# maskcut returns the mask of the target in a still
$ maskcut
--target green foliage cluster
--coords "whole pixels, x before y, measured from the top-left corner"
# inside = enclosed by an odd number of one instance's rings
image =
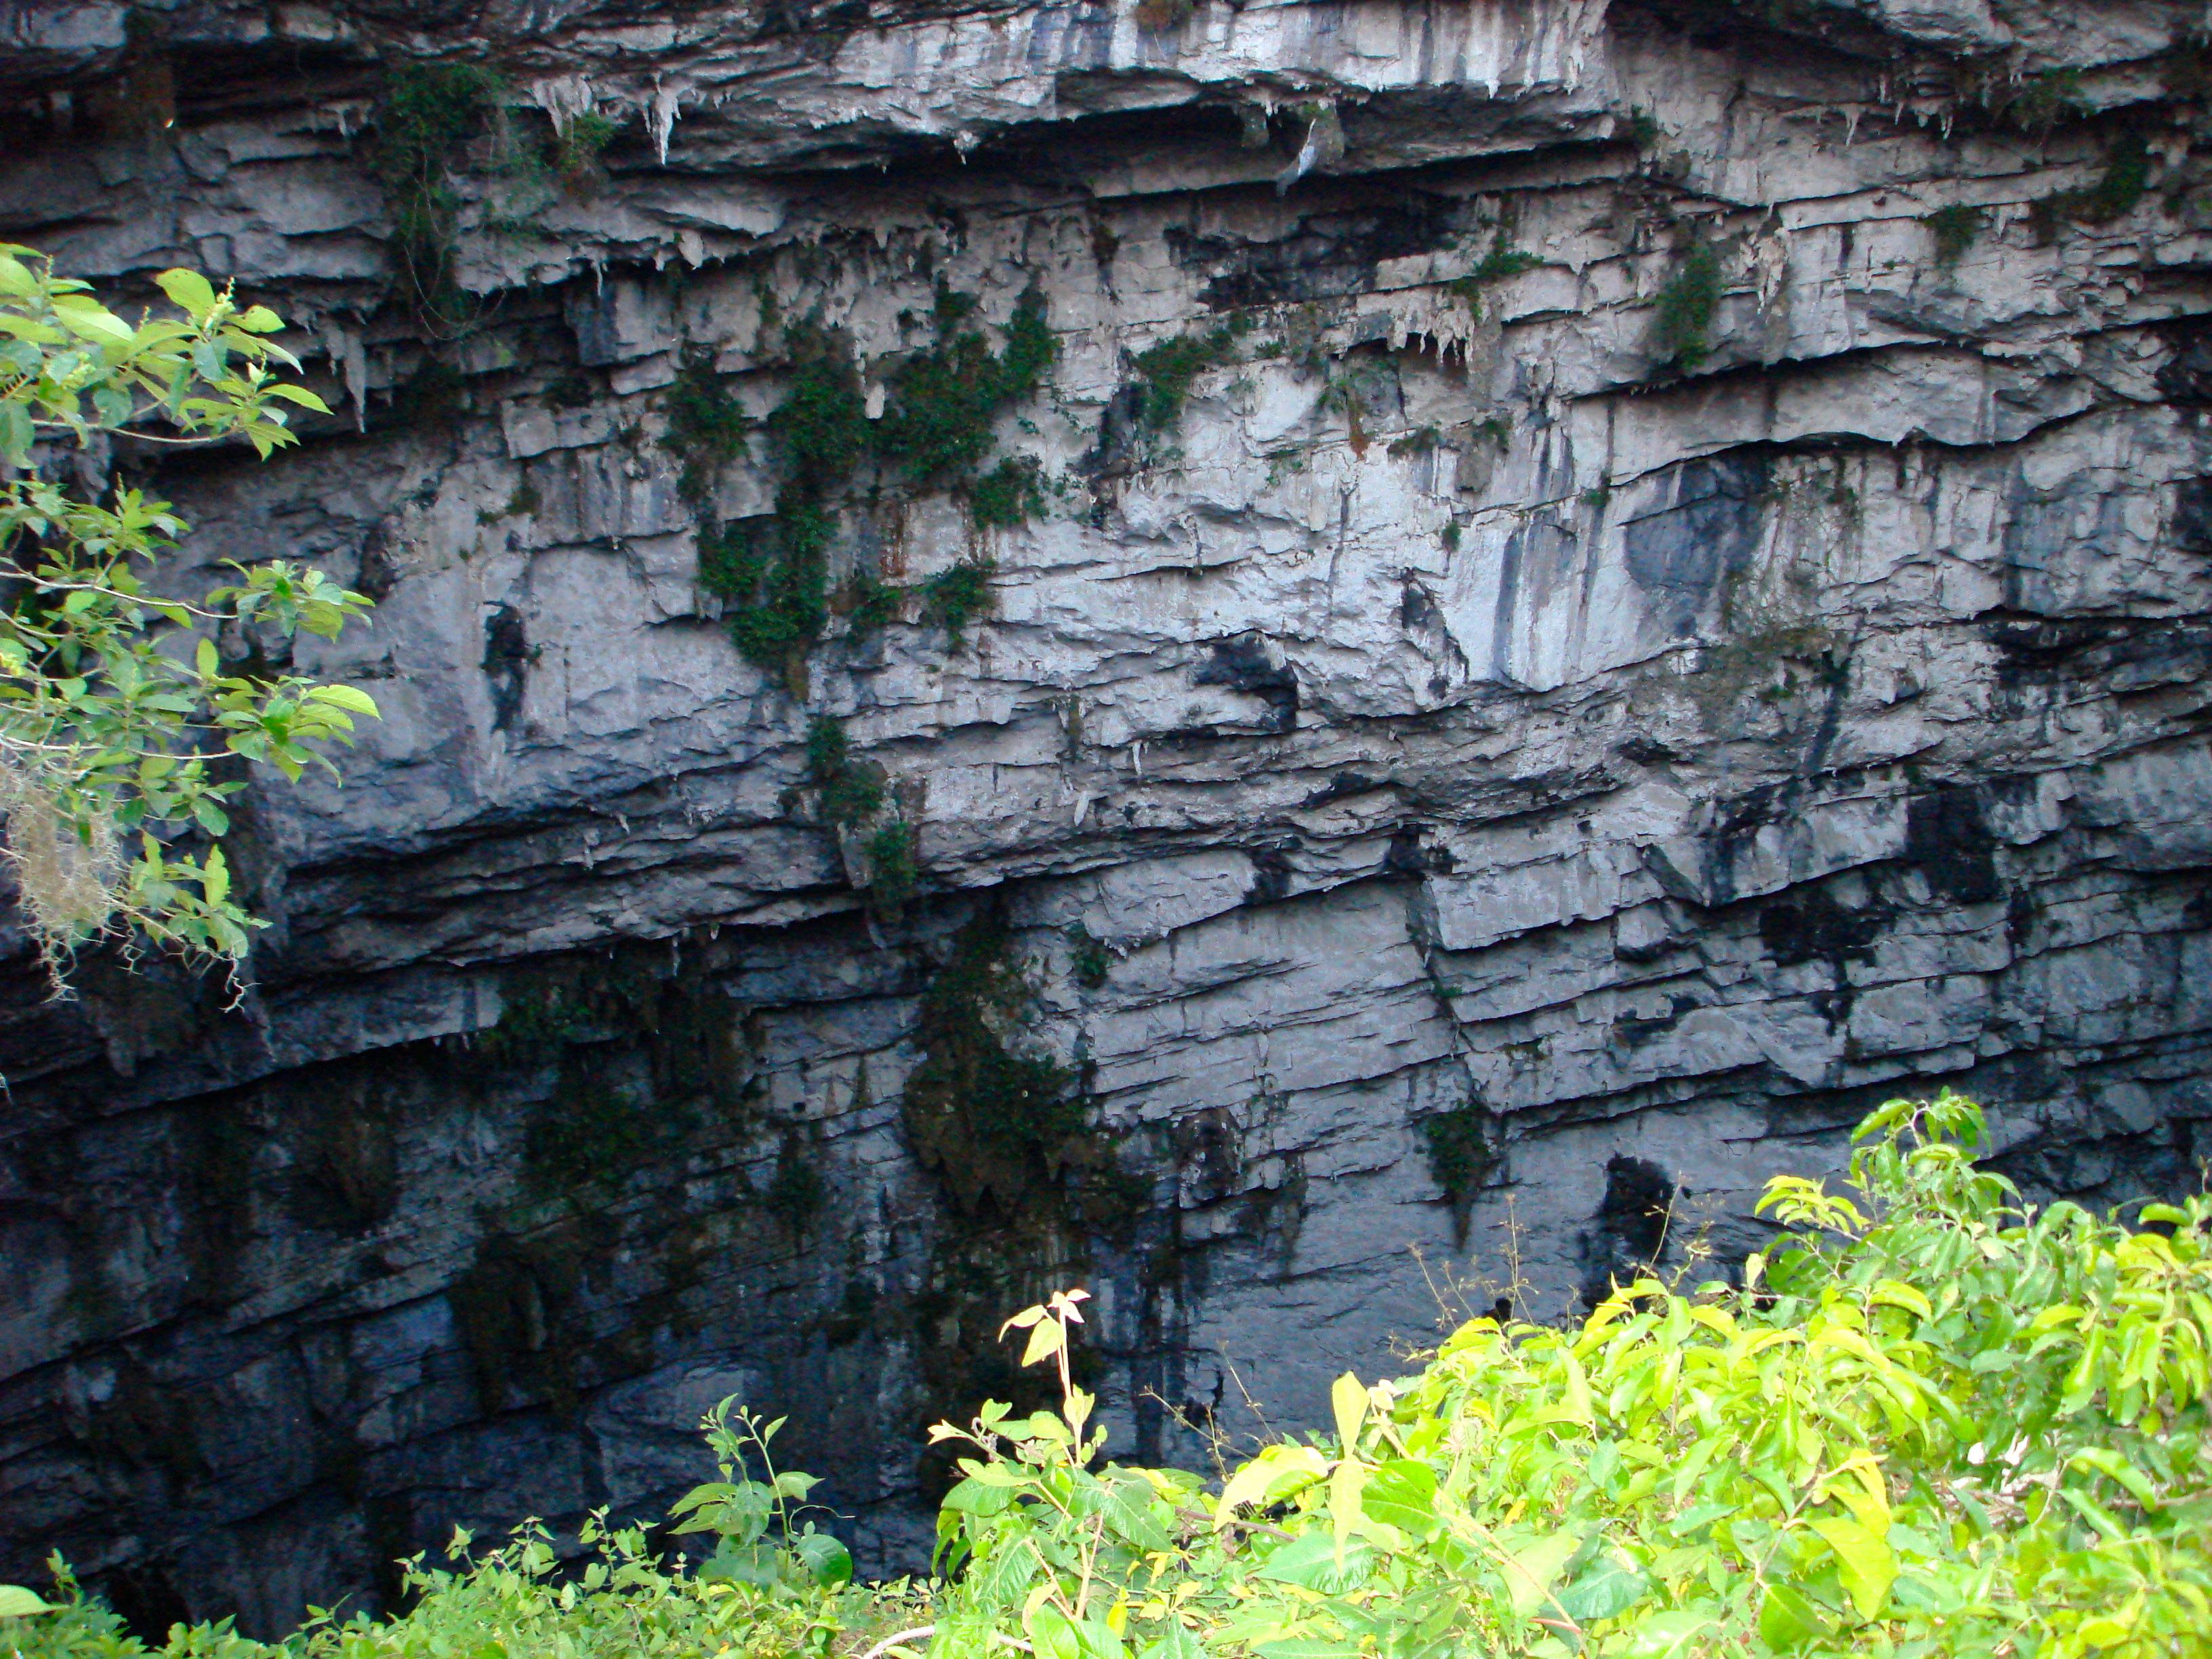
[[[1056,351],[1041,291],[1032,287],[1018,299],[999,352],[968,322],[975,301],[940,283],[935,307],[939,340],[895,374],[884,416],[871,423],[855,368],[817,328],[795,324],[785,331],[795,361],[784,398],[765,422],[784,475],[774,512],[759,523],[720,525],[702,517],[699,535],[700,585],[727,604],[730,635],[750,661],[782,672],[793,695],[805,695],[806,658],[828,623],[827,557],[836,532],[833,500],[872,455],[901,469],[913,483],[964,488],[978,527],[1011,527],[1043,510],[1040,471],[1033,459],[1008,458],[979,477],[975,470],[991,452],[999,416],[1039,389]],[[669,426],[664,443],[684,458],[683,492],[703,511],[715,467],[739,452],[748,424],[704,352],[690,353],[666,402]],[[961,644],[966,623],[989,610],[988,562],[961,565],[923,585],[924,613]],[[856,640],[895,620],[903,592],[870,572],[854,578],[842,599]],[[896,868],[902,848],[885,844],[886,857]]]
[[[1653,354],[1661,365],[1686,370],[1693,368],[1711,353],[1712,331],[1723,292],[1722,268],[1718,253],[1710,244],[1699,240],[1690,247],[1675,272],[1656,297],[1651,334]]]
[[[1066,933],[1071,952],[1071,969],[1077,984],[1085,989],[1099,989],[1107,983],[1112,958],[1105,944],[1091,935],[1081,922],[1068,925]]]
[[[882,809],[884,801],[884,778],[880,767],[854,761],[842,721],[823,715],[811,720],[805,745],[808,775],[819,793],[820,810],[824,819],[834,825],[851,825],[872,817]]]
[[[600,156],[620,132],[620,123],[594,111],[587,111],[556,124],[550,158],[552,166],[573,188],[591,179],[599,169]]]
[[[896,813],[884,817],[889,801],[884,769],[874,763],[854,759],[842,721],[818,716],[810,723],[806,747],[808,776],[816,789],[822,820],[838,830],[866,830],[860,844],[867,870],[866,889],[870,907],[881,915],[896,916],[918,890],[917,839],[913,826]]]
[[[1005,457],[996,467],[977,477],[969,492],[972,520],[980,528],[1012,528],[1043,514],[1044,505],[1040,465],[1033,457]]]
[[[1963,204],[1953,204],[1924,216],[1922,222],[1933,238],[1938,269],[1946,271],[1953,270],[1987,227],[1988,216],[1986,210]]]
[[[714,367],[714,352],[703,346],[688,345],[680,355],[678,374],[663,402],[667,425],[661,443],[680,459],[679,492],[696,507],[704,507],[710,501],[714,468],[741,453],[750,423]]]
[[[1540,256],[1510,246],[1508,231],[1502,228],[1482,259],[1465,275],[1443,285],[1447,289],[1465,300],[1479,319],[1481,314],[1481,290],[1489,284],[1542,265]]]
[[[61,453],[118,434],[159,446],[244,439],[261,458],[296,441],[287,408],[328,413],[314,392],[276,377],[298,361],[273,341],[282,319],[185,269],[155,278],[174,313],[129,323],[33,249],[0,244],[0,547],[12,577],[0,616],[0,805],[21,910],[58,988],[70,954],[90,940],[148,941],[191,957],[239,963],[259,921],[234,900],[222,843],[230,827],[225,803],[247,786],[218,760],[224,753],[273,767],[293,781],[352,737],[355,720],[378,712],[367,693],[294,675],[268,676],[224,657],[219,639],[244,630],[333,637],[370,602],[290,560],[235,568],[238,580],[189,602],[162,593],[155,572],[189,527],[162,501],[118,486],[102,501],[78,498],[62,483]],[[204,850],[196,858],[179,843],[196,836]]]
[[[988,560],[962,562],[927,579],[922,585],[925,617],[945,628],[951,644],[957,649],[964,643],[965,629],[970,622],[990,612],[994,595],[989,583],[995,567]]]
[[[1997,112],[2014,125],[2039,137],[2047,135],[2060,121],[2081,115],[2087,106],[2081,89],[2081,73],[2077,68],[2063,68],[2044,71],[2000,98]]]
[[[2085,189],[2057,192],[2037,201],[2032,206],[2032,222],[2039,241],[2051,241],[2063,222],[2102,225],[2112,223],[2134,210],[2148,191],[2150,154],[2142,134],[2131,131],[2121,136],[2108,155],[2106,167],[2097,183]]]
[[[1171,431],[1178,425],[1191,386],[1200,374],[1232,361],[1239,339],[1251,329],[1249,319],[1240,315],[1212,331],[1188,332],[1157,342],[1135,356],[1133,365],[1139,394],[1138,419],[1143,426],[1157,434]]]
[[[915,826],[902,818],[895,818],[881,824],[869,835],[865,845],[869,872],[869,897],[871,908],[880,915],[896,918],[917,893],[920,886],[919,843]]]
[[[1007,408],[1036,393],[1057,348],[1047,323],[1042,291],[1032,286],[1021,295],[1007,325],[1003,349],[994,354],[980,330],[963,325],[975,308],[975,300],[939,283],[935,307],[938,341],[902,364],[893,379],[877,441],[881,454],[918,483],[963,483],[971,477],[993,448],[995,422]]]
[[[1011,954],[1011,934],[1003,912],[988,905],[957,934],[950,959],[933,976],[921,1007],[915,1039],[925,1057],[909,1078],[904,1095],[904,1123],[910,1143],[924,1166],[939,1173],[957,1207],[970,1214],[986,1203],[1007,1214],[1022,1206],[1031,1192],[1054,1181],[1085,1128],[1084,1107],[1065,1068],[1044,1055],[1024,1051],[1013,1043],[1035,995]]]
[[[976,1659],[1011,1650],[1040,1659],[1650,1659],[1681,1656],[2173,1659],[2203,1653],[2212,1621],[2212,1198],[2143,1207],[2137,1229],[2063,1203],[2038,1211],[1973,1161],[1983,1125],[1972,1103],[1952,1097],[1886,1105],[1859,1127],[1847,1191],[1779,1177],[1760,1201],[1788,1230],[1730,1285],[1621,1285],[1576,1328],[1470,1320],[1414,1376],[1368,1385],[1347,1372],[1331,1389],[1334,1434],[1267,1443],[1224,1479],[1101,1462],[1104,1439],[1075,1349],[1085,1295],[1060,1291],[1006,1322],[1058,1390],[1057,1410],[986,1402],[970,1423],[932,1429],[962,1476],[942,1503],[934,1580],[856,1589],[843,1546],[804,1518],[810,1483],[768,1459],[775,1425],[724,1406],[708,1420],[721,1474],[678,1504],[678,1527],[713,1535],[714,1557],[694,1572],[648,1556],[641,1533],[589,1526],[583,1574],[559,1577],[542,1528],[450,1572],[409,1564],[414,1608],[389,1622],[317,1620],[282,1649],[205,1628],[173,1632],[166,1656],[372,1659],[496,1650],[512,1656],[834,1654]],[[984,1030],[943,1001],[934,1010],[945,1089],[989,1091],[1020,1109],[1004,1131],[1012,1156],[1039,1158],[1054,1077],[988,1054],[1020,995],[1004,982],[1004,936],[983,927],[955,963]],[[24,1659],[121,1659],[145,1652],[64,1581],[58,1611],[0,1601],[8,1641]]]
[[[1463,1246],[1472,1205],[1481,1186],[1498,1164],[1493,1121],[1479,1105],[1473,1101],[1421,1120],[1419,1125],[1431,1175],[1453,1214],[1455,1243]]]
[[[787,1233],[795,1238],[804,1235],[828,1200],[828,1188],[820,1172],[807,1157],[798,1136],[787,1136],[781,1148],[775,1170],[763,1196],[767,1206]]]
[[[375,172],[386,192],[393,221],[393,246],[399,258],[404,296],[420,321],[437,334],[454,332],[467,321],[465,305],[453,279],[454,222],[459,203],[451,177],[453,162],[477,132],[505,88],[497,73],[474,64],[406,61],[388,68],[376,114]]]

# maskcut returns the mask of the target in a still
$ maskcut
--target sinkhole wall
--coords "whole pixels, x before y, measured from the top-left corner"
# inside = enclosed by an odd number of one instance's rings
[[[2212,1145],[2212,350],[2207,54],[2192,4],[2048,0],[1467,0],[1328,3],[549,5],[78,0],[0,8],[0,229],[126,301],[190,263],[280,308],[336,413],[275,460],[100,453],[81,471],[156,486],[192,521],[180,583],[230,557],[308,556],[379,601],[374,625],[296,655],[381,702],[344,782],[249,796],[235,850],[268,932],[242,1007],[191,976],[88,960],[75,1002],[52,1003],[16,932],[0,1013],[0,1580],[57,1547],[139,1620],[238,1612],[249,1630],[390,1595],[392,1558],[526,1515],[653,1514],[703,1471],[697,1417],[729,1394],[773,1412],[875,1569],[918,1559],[937,1482],[922,1425],[1012,1386],[997,1322],[1049,1284],[1093,1289],[1087,1357],[1120,1456],[1192,1459],[1206,1432],[1316,1422],[1334,1373],[1376,1374],[1471,1310],[1559,1316],[1638,1262],[1718,1274],[1765,1236],[1750,1206],[1767,1175],[1837,1168],[1847,1125],[1887,1095],[1959,1087],[1992,1108],[2002,1167],[2035,1191],[2102,1203],[2192,1185]]]

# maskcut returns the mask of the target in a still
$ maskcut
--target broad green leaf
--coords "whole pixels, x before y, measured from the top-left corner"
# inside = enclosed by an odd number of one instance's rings
[[[1347,1457],[1355,1455],[1358,1436],[1370,1404],[1367,1390],[1353,1373],[1347,1371],[1338,1377],[1332,1386],[1331,1400],[1341,1455]]]
[[[1844,1587],[1863,1619],[1877,1618],[1896,1576],[1896,1562],[1886,1539],[1874,1535],[1857,1522],[1824,1516],[1812,1521],[1811,1527],[1832,1547],[1841,1565]]]
[[[1207,1650],[1200,1637],[1178,1623],[1171,1625],[1163,1635],[1146,1645],[1142,1651],[1142,1659],[1208,1659]]]
[[[1314,1636],[1288,1638],[1261,1643],[1255,1649],[1262,1659],[1354,1659],[1359,1652],[1358,1645],[1341,1640]]]
[[[1276,1443],[1269,1446],[1234,1474],[1224,1486],[1216,1510],[1217,1524],[1225,1524],[1242,1505],[1271,1503],[1323,1477],[1329,1465],[1322,1455],[1310,1446]]]
[[[1634,1564],[1613,1551],[1599,1553],[1555,1597],[1561,1610],[1579,1626],[1616,1617],[1644,1598],[1650,1589],[1649,1582]]]
[[[842,1542],[827,1533],[809,1532],[790,1540],[790,1548],[818,1586],[834,1588],[850,1582],[854,1575],[854,1564],[849,1551]]]
[[[1540,1537],[1509,1551],[1502,1563],[1509,1598],[1515,1612],[1524,1618],[1540,1610],[1549,1601],[1552,1587],[1563,1567],[1582,1546],[1583,1540],[1574,1533],[1559,1532]]]
[[[1370,1518],[1417,1537],[1424,1535],[1436,1525],[1435,1506],[1437,1490],[1437,1474],[1426,1464],[1414,1460],[1394,1459],[1377,1466],[1361,1492],[1361,1506]]]
[[[1377,1558],[1372,1547],[1359,1541],[1352,1542],[1340,1555],[1334,1538],[1328,1532],[1311,1531],[1277,1547],[1253,1571],[1255,1578],[1291,1584],[1334,1595],[1364,1584],[1372,1574]]]
[[[206,316],[215,307],[217,295],[204,276],[188,269],[179,268],[164,271],[155,277],[156,283],[168,298],[195,319]]]
[[[1765,1587],[1757,1620],[1760,1639],[1777,1652],[1790,1653],[1831,1633],[1834,1623],[1799,1591],[1785,1584],[1771,1582]]]
[[[57,1610],[53,1604],[49,1603],[27,1589],[20,1586],[0,1584],[0,1618],[22,1617]]]

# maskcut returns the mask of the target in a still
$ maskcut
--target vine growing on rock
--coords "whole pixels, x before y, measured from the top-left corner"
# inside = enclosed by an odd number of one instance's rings
[[[504,90],[502,77],[482,65],[463,63],[402,62],[388,68],[377,110],[374,169],[390,205],[403,297],[421,325],[434,337],[452,337],[473,321],[471,307],[453,279],[454,238],[459,198],[451,178],[454,164]]]

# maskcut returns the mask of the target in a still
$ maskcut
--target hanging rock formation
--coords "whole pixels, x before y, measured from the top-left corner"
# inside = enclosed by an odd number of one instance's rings
[[[702,1472],[698,1415],[728,1394],[792,1418],[786,1440],[878,1568],[918,1557],[934,1480],[921,1427],[1012,1382],[996,1322],[1049,1282],[1093,1288],[1092,1363],[1120,1455],[1191,1458],[1205,1429],[1316,1419],[1334,1373],[1375,1374],[1469,1310],[1558,1315],[1640,1263],[1718,1274],[1766,1235],[1751,1205],[1768,1174],[1836,1166],[1845,1126],[1886,1096],[1956,1086],[1988,1103],[2016,1178],[2100,1204],[2190,1184],[2212,1144],[2212,307],[2207,50],[2179,0],[1521,0],[674,5],[82,0],[0,8],[0,230],[125,298],[174,263],[209,269],[290,317],[337,416],[276,459],[112,458],[179,502],[192,562],[304,554],[379,600],[374,626],[298,659],[370,689],[386,713],[332,787],[253,795],[238,854],[269,930],[241,1008],[206,981],[88,961],[76,1003],[50,1004],[20,946],[0,1033],[0,1580],[56,1546],[141,1620],[240,1610],[249,1630],[388,1593],[392,1558],[526,1515],[653,1514]]]

